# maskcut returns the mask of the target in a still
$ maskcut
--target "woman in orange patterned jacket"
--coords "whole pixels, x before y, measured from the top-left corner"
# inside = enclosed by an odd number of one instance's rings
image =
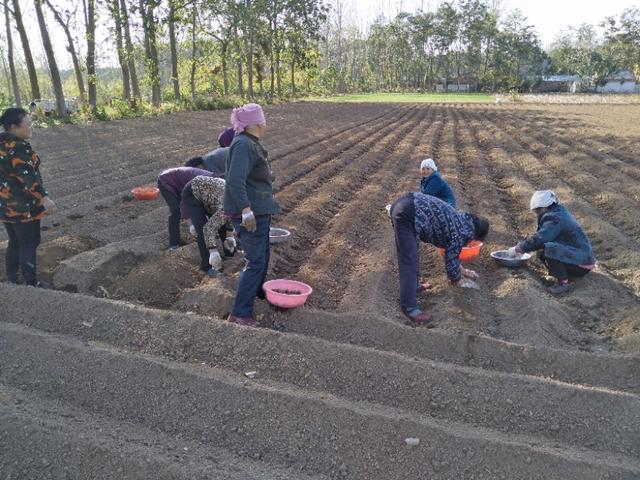
[[[40,159],[28,142],[32,135],[32,125],[30,115],[22,108],[7,108],[0,118],[0,123],[5,130],[0,135],[0,220],[4,223],[9,239],[6,255],[6,274],[9,282],[17,283],[20,270],[25,284],[33,286],[43,286],[37,279],[36,260],[36,251],[40,241],[40,220],[55,209],[55,204],[48,196],[44,188],[39,170]]]

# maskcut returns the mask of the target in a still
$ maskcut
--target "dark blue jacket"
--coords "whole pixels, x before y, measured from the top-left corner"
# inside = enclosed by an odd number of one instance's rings
[[[422,241],[445,249],[445,267],[448,278],[452,281],[460,280],[461,268],[459,256],[461,251],[475,236],[475,230],[472,218],[468,213],[458,211],[450,205],[433,196],[414,192],[415,220],[415,228],[417,237]]]
[[[205,169],[214,172],[224,175],[226,167],[226,162],[229,156],[229,147],[220,147],[202,156],[202,159]]]
[[[538,220],[538,228],[536,234],[519,243],[519,247],[522,252],[531,252],[537,250],[544,249],[546,257],[560,261],[564,263],[576,265],[593,265],[595,260],[590,242],[585,233],[575,219],[564,206],[554,203]]]
[[[245,132],[235,136],[230,148],[225,170],[226,185],[224,199],[224,211],[233,214],[240,214],[244,208],[250,207],[255,215],[274,214],[279,213],[280,209],[273,195],[273,177],[267,151],[256,137]]]
[[[435,196],[455,208],[456,208],[456,204],[455,195],[449,184],[443,179],[438,171],[434,171],[429,177],[422,177],[421,181],[420,190],[422,194]]]

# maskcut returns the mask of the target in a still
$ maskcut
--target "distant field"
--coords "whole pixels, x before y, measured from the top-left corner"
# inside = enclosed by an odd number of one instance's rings
[[[425,93],[421,94],[417,93],[404,94],[400,93],[377,93],[373,94],[362,94],[344,95],[328,97],[312,97],[307,100],[314,101],[345,103],[372,102],[383,103],[493,103],[495,100],[494,96],[485,94],[475,93]]]

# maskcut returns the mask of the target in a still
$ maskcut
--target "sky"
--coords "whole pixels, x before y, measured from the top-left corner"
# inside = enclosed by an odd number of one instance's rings
[[[617,16],[626,8],[639,5],[639,0],[502,0],[501,4],[504,10],[513,10],[517,8],[529,19],[530,24],[535,26],[539,34],[543,47],[548,47],[558,33],[562,31],[568,26],[576,26],[584,23],[599,24],[606,16]],[[387,17],[394,16],[401,9],[412,12],[422,8],[426,10],[435,10],[440,2],[436,0],[345,0],[349,6],[351,11],[357,13],[354,17],[361,26],[368,24],[383,11]]]

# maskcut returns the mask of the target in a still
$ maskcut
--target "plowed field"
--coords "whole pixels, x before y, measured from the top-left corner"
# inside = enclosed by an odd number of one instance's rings
[[[146,478],[287,479],[638,478],[640,467],[640,124],[640,106],[563,106],[331,104],[301,103],[267,108],[268,132],[264,142],[270,153],[282,212],[272,223],[293,231],[292,240],[272,247],[270,278],[295,278],[313,285],[314,292],[304,309],[282,312],[258,300],[256,307],[261,329],[247,329],[221,321],[230,308],[243,260],[227,259],[221,279],[207,279],[198,272],[197,248],[185,228],[182,237],[190,243],[175,253],[166,252],[166,206],[163,201],[137,202],[128,193],[133,186],[153,184],[160,170],[212,149],[215,133],[225,126],[230,112],[183,113],[161,117],[37,130],[32,143],[42,157],[44,182],[60,211],[45,220],[39,270],[55,291],[0,284],[0,478]],[[403,193],[419,189],[419,161],[432,156],[457,194],[459,208],[488,217],[492,226],[481,257],[472,267],[481,275],[479,292],[450,287],[435,247],[421,247],[421,274],[435,286],[418,301],[435,318],[435,328],[412,328],[401,316],[392,228],[383,207]],[[550,187],[583,225],[593,244],[599,267],[565,297],[551,297],[542,284],[543,269],[533,260],[526,269],[510,270],[495,265],[488,253],[512,245],[535,230],[535,218],[527,209],[532,191]],[[421,438],[419,446],[407,446],[407,437]],[[1,231],[0,250],[7,246]]]

